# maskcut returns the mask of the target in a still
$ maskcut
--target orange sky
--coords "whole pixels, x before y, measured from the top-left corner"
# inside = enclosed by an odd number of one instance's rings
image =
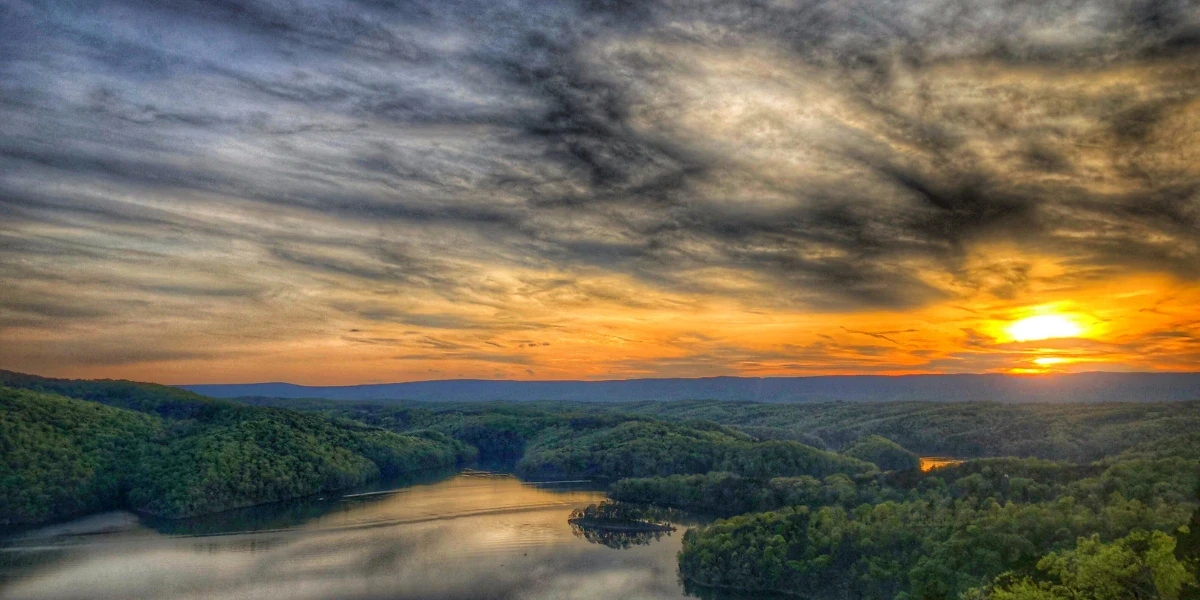
[[[1103,370],[1194,370],[1200,351],[1199,290],[1162,277],[1141,276],[1068,287],[1056,286],[1053,276],[1033,283],[1037,291],[1006,300],[982,294],[903,311],[807,312],[749,307],[721,298],[669,295],[610,278],[588,283],[618,293],[609,298],[586,295],[565,298],[552,294],[534,294],[499,308],[469,310],[483,322],[518,323],[518,327],[478,330],[331,319],[288,329],[285,337],[269,333],[261,341],[252,335],[186,330],[176,343],[188,347],[220,347],[220,355],[151,360],[127,365],[89,365],[39,371],[49,375],[115,377],[168,382],[284,380],[308,384],[341,384],[445,378],[588,379],[659,376],[768,375],[982,372],[1040,373]],[[60,339],[38,330],[27,340],[8,338],[18,344],[70,343],[89,334],[136,345],[167,342],[137,322],[100,332],[62,331]],[[1015,321],[1040,314],[1060,317],[1080,328],[1076,337],[1019,341],[1008,331]],[[457,315],[454,304],[430,302],[422,305],[428,314]],[[284,328],[287,318],[266,325]],[[36,370],[38,364],[11,366]]]

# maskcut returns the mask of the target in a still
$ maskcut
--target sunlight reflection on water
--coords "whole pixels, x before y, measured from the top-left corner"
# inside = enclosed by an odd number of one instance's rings
[[[33,532],[10,542],[0,555],[0,596],[13,599],[138,598],[171,599],[227,598],[316,599],[336,598],[525,599],[558,598],[683,598],[675,562],[683,530],[647,544],[618,551],[574,535],[567,521],[571,509],[602,500],[602,492],[528,485],[508,476],[485,476],[467,473],[435,483],[403,488],[390,493],[325,500],[321,512],[300,522],[292,517],[288,526],[213,535],[172,535],[116,514],[107,533],[63,535],[64,530]],[[166,531],[206,531],[202,519]]]

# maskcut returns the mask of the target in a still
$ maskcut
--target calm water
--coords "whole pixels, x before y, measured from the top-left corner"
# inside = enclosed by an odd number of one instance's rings
[[[471,598],[520,599],[617,598],[673,599],[686,597],[678,580],[676,556],[683,530],[657,538],[613,538],[574,530],[567,520],[572,509],[602,500],[603,493],[557,485],[530,485],[506,475],[466,472],[377,494],[335,496],[184,521],[158,522],[140,520],[128,513],[110,513],[31,532],[4,541],[0,553],[0,597],[16,599],[264,599],[279,600],[378,598],[466,599]]]

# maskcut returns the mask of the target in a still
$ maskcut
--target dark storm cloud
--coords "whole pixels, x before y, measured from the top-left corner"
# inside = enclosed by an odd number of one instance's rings
[[[185,266],[233,273],[228,287],[140,281],[146,293],[191,298],[306,294],[315,286],[336,297],[315,303],[367,319],[442,328],[470,328],[480,318],[374,305],[372,298],[418,290],[501,311],[512,297],[601,294],[578,288],[573,271],[627,275],[653,289],[731,297],[747,305],[842,311],[913,307],[978,289],[1005,299],[1021,293],[1030,278],[1028,264],[971,264],[969,254],[983,244],[1006,243],[1065,262],[1080,276],[1155,271],[1193,282],[1200,274],[1200,74],[1200,10],[1194,2],[883,2],[862,0],[777,2],[324,2],[233,0],[172,2],[5,2],[0,29],[0,273],[6,280],[70,279],[70,269],[169,274]],[[498,268],[567,271],[563,283],[512,284],[484,280]],[[27,290],[0,296],[0,307],[28,322]],[[70,306],[46,305],[61,320],[96,318]],[[610,290],[613,301],[629,305],[652,302]],[[282,290],[290,272],[307,282]]]

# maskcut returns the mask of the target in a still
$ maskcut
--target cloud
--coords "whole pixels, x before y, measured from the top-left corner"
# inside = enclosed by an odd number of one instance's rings
[[[614,3],[372,2],[124,1],[82,10],[77,4],[16,2],[0,7],[0,274],[9,288],[0,298],[0,327],[34,337],[38,328],[70,330],[139,319],[189,339],[200,330],[224,337],[243,327],[257,340],[340,339],[349,327],[402,326],[449,334],[468,357],[485,357],[512,332],[568,328],[574,341],[599,353],[620,309],[642,324],[665,318],[691,319],[704,307],[754,314],[827,314],[834,334],[843,315],[920,311],[952,303],[1035,303],[1049,288],[1082,290],[1099,282],[1159,277],[1191,289],[1200,277],[1200,112],[1200,8],[1171,0],[1017,2],[1000,11],[982,0]],[[49,368],[70,369],[71,360],[57,357]],[[853,326],[860,333],[907,329]]]

